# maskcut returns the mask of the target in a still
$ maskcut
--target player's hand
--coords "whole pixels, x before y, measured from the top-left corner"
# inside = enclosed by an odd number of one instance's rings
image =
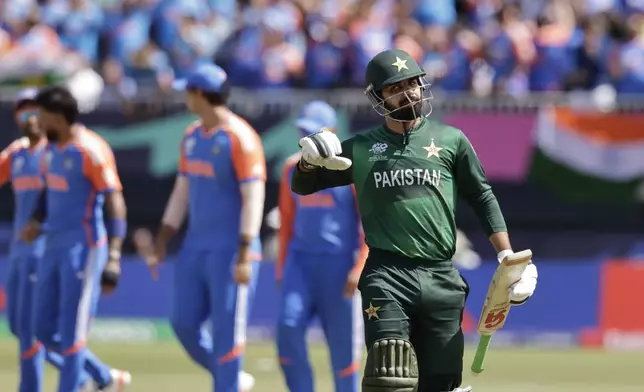
[[[157,239],[154,245],[154,251],[148,255],[145,260],[152,277],[156,281],[159,277],[158,268],[165,259],[167,255],[167,242]]]
[[[153,279],[157,280],[159,276],[158,271],[159,266],[165,258],[167,254],[167,242],[159,238],[155,241],[153,241],[153,237],[150,231],[146,229],[139,229],[134,232],[133,241],[138,252],[145,262]]]
[[[323,128],[321,131],[300,139],[299,143],[302,153],[302,159],[307,163],[314,166],[323,167],[332,170],[345,170],[352,166],[352,162],[347,158],[339,156],[342,152],[341,143],[336,134]]]
[[[344,296],[347,300],[353,297],[357,289],[360,276],[360,274],[358,273],[350,272],[347,278],[347,280],[345,284],[344,292]]]
[[[524,268],[521,266],[516,266],[522,270],[513,271],[512,268],[509,273],[517,281],[508,287],[508,291],[510,302],[514,305],[520,305],[526,302],[533,294],[536,289],[538,274],[537,267],[531,262]],[[501,263],[501,256],[501,252],[498,257]],[[506,256],[510,251],[504,251]]]
[[[233,277],[236,283],[244,285],[248,285],[252,277],[252,263],[251,252],[248,247],[244,247],[239,250],[238,254],[238,258],[234,267],[233,272]]]
[[[509,296],[510,300],[513,305],[520,305],[526,302],[533,294],[536,288],[537,283],[538,273],[536,265],[529,263],[522,273],[519,281],[513,284],[509,288]]]
[[[101,286],[103,295],[108,295],[115,291],[120,279],[121,274],[120,259],[110,258],[107,263],[103,271],[101,278]]]
[[[34,220],[30,220],[25,226],[20,234],[20,238],[28,244],[29,244],[36,240],[40,235],[42,231],[41,224]]]

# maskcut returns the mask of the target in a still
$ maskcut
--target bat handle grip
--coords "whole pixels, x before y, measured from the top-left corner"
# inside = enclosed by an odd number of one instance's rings
[[[492,335],[482,334],[480,337],[479,341],[472,364],[471,369],[472,372],[475,376],[483,372],[484,366],[485,357],[487,353],[490,343]]]

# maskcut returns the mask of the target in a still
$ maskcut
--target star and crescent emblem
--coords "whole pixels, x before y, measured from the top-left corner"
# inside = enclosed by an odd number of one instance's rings
[[[371,320],[373,316],[374,317],[377,319],[379,319],[379,317],[377,313],[381,308],[382,307],[374,307],[370,301],[368,308],[364,310],[365,312],[368,316],[368,320]]]
[[[437,147],[436,146],[434,142],[434,139],[431,139],[431,142],[430,146],[423,147],[428,153],[427,158],[429,158],[433,156],[440,158],[439,153],[443,148]]]

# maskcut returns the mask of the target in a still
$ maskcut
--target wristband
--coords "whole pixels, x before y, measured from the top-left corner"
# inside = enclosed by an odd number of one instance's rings
[[[127,222],[125,219],[117,218],[112,218],[108,228],[108,232],[111,238],[117,237],[118,238],[125,238],[127,231]]]
[[[253,241],[251,240],[245,240],[243,237],[239,242],[239,247],[250,247]]]

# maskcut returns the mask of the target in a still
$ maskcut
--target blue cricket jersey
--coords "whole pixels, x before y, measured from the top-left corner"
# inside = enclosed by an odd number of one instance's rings
[[[15,199],[15,207],[13,225],[13,236],[10,253],[10,259],[31,255],[41,255],[44,243],[42,236],[30,245],[19,239],[21,232],[31,217],[37,205],[44,182],[40,168],[40,164],[45,151],[46,141],[44,140],[31,148],[28,137],[23,137],[10,144],[0,155],[0,186],[11,181]]]

